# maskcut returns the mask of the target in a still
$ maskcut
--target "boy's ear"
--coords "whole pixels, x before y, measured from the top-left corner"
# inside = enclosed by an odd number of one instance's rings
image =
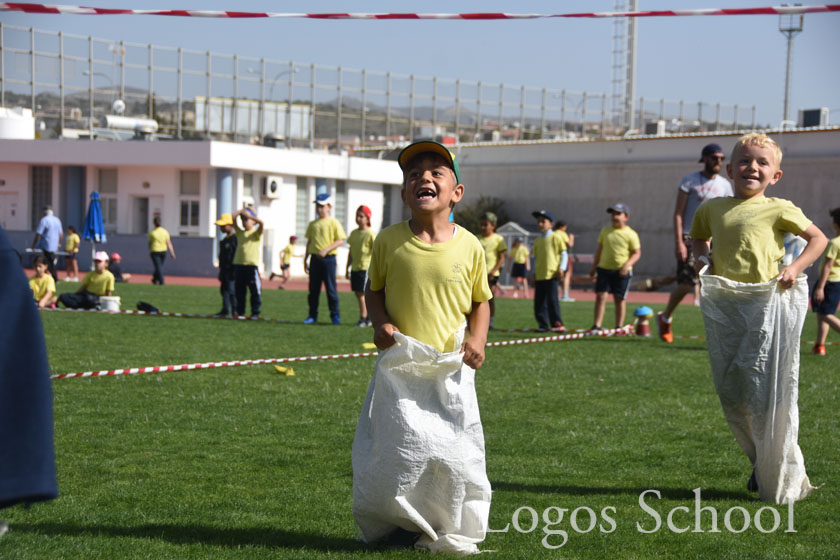
[[[775,185],[781,178],[783,174],[783,172],[780,168],[776,170],[776,171],[768,184],[768,186]]]
[[[734,177],[732,171],[732,167],[731,163],[727,163],[725,166],[727,173],[728,177],[734,180]]]
[[[460,201],[463,197],[465,189],[465,186],[462,184],[458,184],[453,190],[452,196],[450,200],[451,203],[456,203]]]

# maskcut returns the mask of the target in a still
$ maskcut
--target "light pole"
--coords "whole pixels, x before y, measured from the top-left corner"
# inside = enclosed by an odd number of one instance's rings
[[[793,38],[803,30],[804,18],[804,14],[780,14],[779,30],[787,39],[787,57],[784,98],[783,115],[783,120],[788,122],[789,116],[790,85],[792,70],[792,50]],[[802,6],[798,2],[795,6]],[[782,4],[783,8],[788,4]]]

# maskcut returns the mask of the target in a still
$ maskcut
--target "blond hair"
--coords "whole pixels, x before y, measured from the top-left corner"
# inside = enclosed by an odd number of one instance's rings
[[[737,141],[732,153],[732,161],[734,162],[735,158],[735,154],[741,147],[748,146],[754,146],[762,148],[771,148],[775,154],[776,164],[780,168],[782,160],[782,151],[778,144],[770,137],[760,132],[752,132],[744,135]]]

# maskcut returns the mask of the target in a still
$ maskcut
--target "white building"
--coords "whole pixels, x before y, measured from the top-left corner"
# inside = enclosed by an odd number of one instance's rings
[[[81,231],[91,191],[100,192],[106,228],[118,244],[134,238],[133,246],[143,253],[143,242],[155,216],[161,217],[163,227],[189,247],[205,247],[193,267],[206,273],[215,256],[217,228],[214,223],[218,216],[252,203],[265,225],[263,256],[266,271],[279,271],[278,254],[293,233],[299,237],[297,253],[302,255],[306,225],[315,217],[313,199],[320,192],[331,192],[336,203],[333,212],[348,232],[355,228],[355,209],[363,203],[373,210],[373,228],[377,230],[403,218],[399,191],[402,175],[396,162],[317,151],[286,149],[211,141],[113,141],[0,139],[0,224],[7,231],[33,232],[45,204],[51,204],[66,225],[73,225]],[[193,236],[207,240],[199,245],[182,240]],[[302,274],[301,259],[296,264]]]

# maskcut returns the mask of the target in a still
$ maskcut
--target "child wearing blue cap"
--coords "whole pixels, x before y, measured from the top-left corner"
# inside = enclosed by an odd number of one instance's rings
[[[336,279],[336,256],[338,247],[345,243],[347,236],[340,222],[336,219],[330,216],[332,205],[332,198],[327,192],[317,195],[315,202],[316,206],[317,218],[308,225],[306,233],[307,242],[304,260],[304,269],[309,275],[309,294],[308,299],[309,313],[303,324],[313,324],[317,322],[321,285],[325,285],[332,325],[340,325],[340,315]]]
[[[626,312],[626,299],[632,275],[632,267],[641,257],[640,239],[637,233],[627,225],[630,210],[624,203],[616,203],[606,210],[611,216],[611,224],[603,228],[599,234],[598,245],[589,275],[596,278],[596,298],[594,314],[594,323],[591,330],[600,330],[605,310],[607,293],[612,293],[615,305],[615,324],[617,329],[623,326]]]
[[[540,234],[534,243],[533,251],[535,258],[534,314],[538,324],[538,330],[542,332],[551,330],[562,333],[566,330],[563,324],[558,296],[558,290],[561,273],[560,267],[562,255],[567,249],[566,244],[563,238],[553,234],[554,216],[545,210],[531,212],[537,220],[537,224]]]

